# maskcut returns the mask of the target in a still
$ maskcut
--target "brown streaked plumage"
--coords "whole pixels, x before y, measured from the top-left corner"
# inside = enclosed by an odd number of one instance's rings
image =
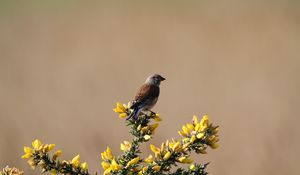
[[[143,84],[137,93],[133,102],[135,104],[139,102],[143,102],[144,101],[148,99],[146,98],[148,98],[152,99],[152,97],[154,101],[152,102],[155,103],[158,101],[156,100],[154,100],[158,98],[160,92],[160,88],[157,86],[146,84],[144,84],[144,86]],[[148,108],[148,105],[146,109],[150,110],[152,105],[150,103]],[[152,104],[154,105],[156,104]]]

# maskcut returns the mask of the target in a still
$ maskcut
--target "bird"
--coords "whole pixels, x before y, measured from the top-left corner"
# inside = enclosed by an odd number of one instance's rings
[[[137,92],[135,97],[130,108],[132,111],[128,117],[125,119],[128,120],[132,118],[135,120],[137,120],[139,115],[141,111],[149,111],[154,107],[157,102],[160,92],[160,85],[161,81],[167,80],[165,78],[158,74],[152,74],[147,78],[145,82],[140,88]]]

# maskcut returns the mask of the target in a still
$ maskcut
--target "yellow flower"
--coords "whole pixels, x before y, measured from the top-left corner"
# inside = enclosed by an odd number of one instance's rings
[[[48,148],[48,151],[54,150],[53,149],[55,146],[55,144],[50,144]]]
[[[156,122],[162,121],[162,120],[159,116],[159,114],[155,114],[154,119]]]
[[[113,109],[115,111],[113,112],[119,113],[119,118],[123,118],[122,119],[126,117],[127,117],[127,112],[128,106],[124,104],[122,105],[121,103],[117,102],[117,107]]]
[[[26,159],[31,157],[33,155],[31,154],[25,153],[27,154],[25,154],[20,158]]]
[[[119,116],[119,118],[123,119],[127,117],[128,116],[127,113],[120,113]]]
[[[78,167],[80,159],[80,155],[75,156],[73,159],[72,159],[70,163],[71,163],[73,167]]]
[[[178,130],[178,134],[183,137],[187,137],[188,135],[183,132],[179,131]]]
[[[138,175],[143,175],[148,169],[148,167],[146,166],[142,168],[138,173]]]
[[[184,144],[183,143],[182,149],[185,150],[186,150],[191,143],[192,142],[188,142]]]
[[[146,165],[144,168],[143,166],[142,172],[146,172],[148,169],[148,167]]]
[[[194,135],[193,134],[190,140],[191,143],[192,141],[192,143],[196,140],[196,136]]]
[[[195,131],[199,131],[198,132],[202,131],[202,128],[200,123],[197,123],[195,127]]]
[[[209,117],[206,115],[204,115],[201,120],[200,123],[201,127],[206,129],[209,123]]]
[[[33,150],[31,148],[24,146],[24,153],[25,153],[22,157],[23,159],[30,158],[32,155]]]
[[[102,159],[105,160],[109,160],[113,159],[112,152],[111,154],[111,150],[108,146],[105,152],[104,150],[103,154],[102,152],[101,155]]]
[[[148,163],[152,163],[154,161],[154,157],[151,155],[149,155],[145,160],[144,158],[144,162]]]
[[[194,170],[196,169],[196,166],[193,164],[189,166],[189,169],[193,171]]]
[[[109,168],[105,170],[103,174],[104,175],[109,175],[112,169],[110,168]]]
[[[46,144],[44,147],[45,152],[49,152],[49,151],[53,150],[53,149],[55,146],[55,144]]]
[[[162,166],[156,165],[152,168],[155,172],[156,172],[160,171],[161,167]]]
[[[197,139],[200,139],[204,137],[204,133],[200,132],[202,133],[200,133],[196,135]]]
[[[186,143],[190,141],[190,138],[186,138],[182,139],[183,143]]]
[[[193,119],[193,123],[195,126],[198,122],[197,116],[195,115],[194,114],[192,121]]]
[[[33,151],[31,148],[24,146],[24,153],[30,153],[30,155]]]
[[[192,159],[188,159],[188,158],[184,156],[185,157],[181,157],[177,160],[180,162],[185,164],[189,164],[193,162],[193,160]]]
[[[151,151],[155,153],[160,152],[160,149],[156,147],[152,144],[150,144],[150,147]]]
[[[126,112],[126,109],[125,108],[121,103],[117,102],[117,107],[113,110],[118,113],[122,113]]]
[[[141,128],[141,133],[146,133],[147,135],[150,130],[151,133],[149,134],[154,134],[156,129],[157,128],[159,124],[157,123],[147,126]]]
[[[185,126],[190,130],[193,131],[194,129],[194,125],[193,125],[189,123]]]
[[[154,123],[156,124],[149,125],[149,130],[150,130],[153,135],[155,131],[159,124],[158,123]]]
[[[162,143],[161,146],[160,151],[163,152],[165,151],[165,143]]]
[[[120,148],[121,150],[126,152],[130,150],[131,148],[131,143],[127,141],[124,141],[124,145],[123,143],[121,143]]]
[[[164,155],[163,160],[168,160],[170,158],[171,154],[169,151]]]
[[[42,145],[41,141],[37,139],[33,141],[32,144],[33,148],[36,150],[40,149],[40,148]]]
[[[122,166],[118,164],[115,160],[114,158],[111,162],[110,168],[114,171],[120,170],[122,167]]]
[[[59,150],[55,152],[52,158],[54,160],[58,159],[56,158],[60,156],[61,156],[62,152],[63,151]]]
[[[141,133],[146,133],[149,129],[149,127],[147,126],[141,128]]]
[[[81,166],[82,170],[86,171],[88,168],[88,164],[85,162],[81,164]]]
[[[174,151],[179,151],[181,148],[181,144],[178,140],[177,142],[174,143],[173,141],[173,144],[169,144],[171,145],[170,148]]]
[[[127,163],[127,167],[135,164],[139,162],[140,158],[141,157],[138,157],[134,158]]]
[[[182,126],[182,131],[185,135],[189,135],[190,134],[188,128],[186,126]]]
[[[104,170],[108,169],[110,166],[110,164],[104,161],[103,160],[101,164]]]

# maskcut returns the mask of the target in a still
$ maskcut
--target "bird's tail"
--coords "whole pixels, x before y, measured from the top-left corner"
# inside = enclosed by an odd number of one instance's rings
[[[134,108],[132,112],[131,111],[130,115],[125,119],[128,120],[132,118],[135,120],[137,120],[137,119],[139,115],[142,110],[141,108],[137,107],[135,108]]]

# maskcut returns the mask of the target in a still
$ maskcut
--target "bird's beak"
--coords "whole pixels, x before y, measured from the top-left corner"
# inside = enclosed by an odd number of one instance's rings
[[[167,80],[163,77],[161,77],[161,81]]]

